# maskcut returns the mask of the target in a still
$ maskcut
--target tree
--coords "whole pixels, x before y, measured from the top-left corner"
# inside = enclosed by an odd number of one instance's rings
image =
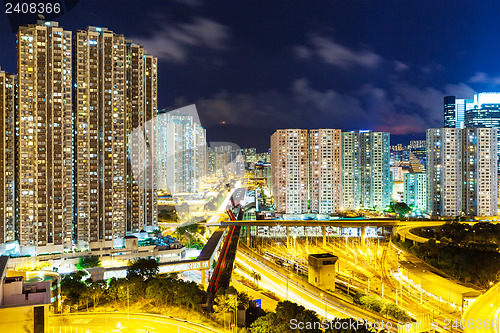
[[[138,276],[144,278],[149,279],[159,273],[159,266],[158,262],[154,259],[148,259],[140,258],[132,263],[127,270],[127,278],[130,278],[134,276]]]
[[[411,210],[406,203],[402,202],[397,202],[399,203],[395,203],[391,204],[391,207],[394,212],[399,215],[400,218],[405,216],[411,212]]]
[[[83,256],[79,258],[79,261],[76,266],[78,270],[81,270],[87,268],[96,267],[100,267],[101,265],[100,259],[99,256],[93,255],[89,255],[91,256]]]
[[[67,275],[62,278],[61,283],[61,293],[64,298],[70,305],[74,305],[79,304],[80,300],[87,290],[87,285],[82,281],[86,274],[84,271],[77,271]]]
[[[98,280],[90,283],[90,284],[87,291],[90,297],[92,298],[94,307],[97,306],[100,300],[105,294],[107,286],[106,281],[102,280]]]
[[[257,273],[259,272],[253,271],[251,273],[252,278],[253,278],[255,283],[257,284],[257,288],[259,288],[258,283],[261,279],[261,274]]]
[[[253,333],[276,333],[280,332],[277,329],[275,324],[277,319],[276,318],[276,314],[272,312],[264,316],[262,316],[255,320],[250,326],[250,332]]]
[[[298,322],[310,323],[311,328],[305,328],[300,332],[317,333],[321,332],[319,319],[314,311],[309,310],[295,303],[288,301],[282,301],[277,304],[275,313],[271,313],[259,318],[251,325],[250,330],[253,333],[262,333],[266,332],[273,333],[294,332],[298,331],[291,328],[291,323],[292,318]]]

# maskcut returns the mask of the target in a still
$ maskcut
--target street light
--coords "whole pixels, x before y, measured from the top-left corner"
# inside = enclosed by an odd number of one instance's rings
[[[287,278],[286,293],[286,297],[288,301],[288,292],[289,286],[288,288],[289,282],[289,278],[293,277],[292,276],[292,273],[288,274],[287,273]]]
[[[127,284],[127,314],[129,319],[130,311],[130,305],[129,300],[130,302],[129,291],[129,287]],[[123,286],[120,288],[123,289]]]
[[[325,306],[325,319],[327,319],[327,314],[328,316],[327,309],[326,294],[320,293],[320,296],[323,297],[324,302]]]

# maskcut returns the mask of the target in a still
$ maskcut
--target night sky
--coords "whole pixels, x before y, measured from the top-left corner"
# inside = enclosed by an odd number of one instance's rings
[[[158,108],[171,109],[195,103],[203,126],[207,128],[208,140],[234,142],[243,147],[256,146],[260,152],[268,149],[270,134],[279,128],[340,128],[344,130],[369,129],[414,136],[393,136],[392,141],[423,138],[426,128],[443,126],[443,96],[448,95],[470,98],[475,92],[500,90],[500,1],[441,0],[343,1],[217,0],[139,1],[81,0],[74,9],[57,19],[62,27],[69,30],[83,29],[90,25],[105,27],[145,46],[148,52],[159,58],[158,88]],[[9,72],[16,72],[15,35],[2,8],[0,15],[0,67]]]

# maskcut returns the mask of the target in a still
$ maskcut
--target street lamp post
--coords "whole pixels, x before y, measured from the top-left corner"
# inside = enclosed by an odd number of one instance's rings
[[[325,306],[325,318],[326,320],[328,315],[327,310],[326,294],[327,293],[322,293],[320,294],[322,298],[323,297],[324,302]]]
[[[237,298],[237,294],[236,292],[235,299],[235,309],[234,326],[234,332],[237,332],[237,315],[238,307]]]
[[[345,256],[346,270],[347,272],[347,249],[348,247],[347,242],[348,238],[347,240],[347,233],[345,236]]]
[[[130,304],[129,300],[130,302],[129,291],[129,287],[127,284],[127,315],[129,319],[130,311]],[[123,289],[123,286],[120,288]]]
[[[287,273],[287,277],[286,292],[286,298],[288,301],[288,288],[289,280],[289,276]]]

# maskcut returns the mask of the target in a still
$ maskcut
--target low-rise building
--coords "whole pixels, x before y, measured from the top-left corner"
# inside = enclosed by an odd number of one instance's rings
[[[19,332],[20,328],[24,328],[28,332],[39,333],[43,333],[47,332],[47,321],[50,305],[56,313],[59,311],[60,303],[60,276],[55,272],[46,272],[44,271],[32,272],[11,271],[6,269],[9,257],[5,256],[0,256],[0,330],[6,332]]]

